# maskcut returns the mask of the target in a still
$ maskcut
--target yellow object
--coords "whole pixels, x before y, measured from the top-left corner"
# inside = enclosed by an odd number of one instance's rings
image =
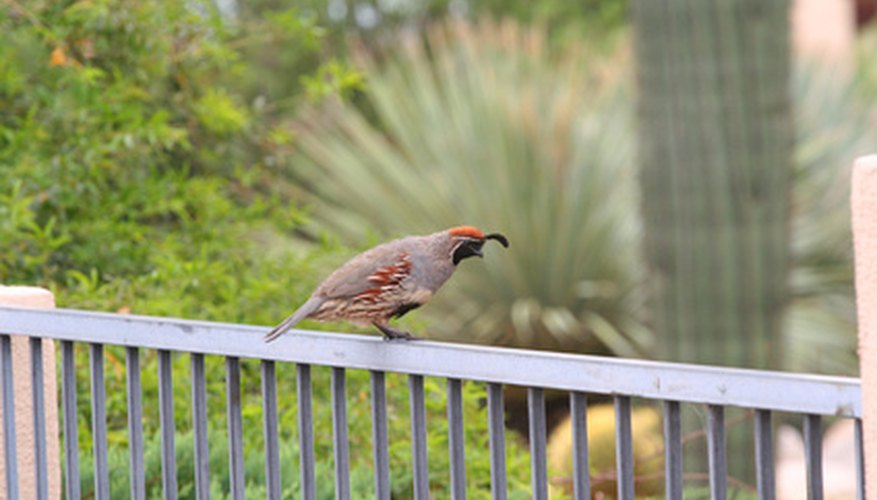
[[[664,462],[661,414],[649,405],[632,409],[631,418],[636,493],[638,498],[642,496],[658,495],[663,492],[663,474]],[[587,413],[588,439],[592,497],[614,498],[617,492],[616,481],[615,419],[614,404],[601,404],[589,407]],[[548,461],[553,491],[560,497],[562,492],[572,494],[572,433],[570,418],[566,417],[550,434],[548,446]]]

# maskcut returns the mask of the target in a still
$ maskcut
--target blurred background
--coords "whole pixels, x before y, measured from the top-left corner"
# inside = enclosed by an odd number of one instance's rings
[[[743,367],[858,375],[848,201],[849,167],[856,156],[877,152],[877,36],[873,27],[877,0],[736,0],[724,2],[669,0],[304,0],[0,1],[0,283],[48,286],[62,307],[271,325],[290,314],[331,270],[359,251],[391,238],[467,223],[508,235],[513,247],[466,265],[430,305],[404,319],[403,325],[430,339]],[[114,464],[127,470],[124,389],[109,392]],[[259,442],[258,365],[245,365],[251,436]],[[187,385],[176,384],[180,454],[191,453]],[[411,496],[405,467],[405,424],[395,427],[398,498]],[[211,423],[217,460],[224,458],[222,397],[214,397]],[[368,445],[353,458],[355,487],[370,492]],[[513,390],[507,394],[510,428],[526,429],[524,400]],[[283,464],[296,462],[294,401],[284,401],[289,442]],[[248,458],[249,495],[263,495],[259,454]],[[367,410],[351,410],[352,440],[361,417],[362,439],[369,439]],[[108,384],[125,384],[122,351],[110,369]],[[474,396],[466,417],[474,437],[483,407]],[[438,381],[433,396],[437,440],[444,396]],[[158,470],[157,418],[146,423],[156,451],[147,464]],[[396,388],[398,412],[406,412],[405,380],[389,378]],[[83,404],[81,449],[90,449],[88,404]],[[564,463],[556,463],[555,495],[564,496]],[[521,437],[510,437],[510,453],[528,461]],[[222,393],[222,362],[210,363],[217,395]],[[565,399],[549,404],[553,423],[564,419]],[[441,491],[442,458],[431,459],[432,479]],[[367,393],[367,377],[351,381],[351,398]],[[511,480],[527,499],[526,466]],[[468,446],[469,460],[487,465],[487,454]],[[304,323],[302,327],[350,331],[351,326]],[[118,474],[113,491],[127,492],[127,474]],[[216,496],[227,494],[227,480],[215,477]],[[177,379],[185,382],[189,365],[179,358]],[[741,485],[751,484],[751,470],[737,470]],[[296,478],[284,478],[284,485],[295,498]],[[85,459],[83,488],[92,488]],[[280,381],[292,392],[291,370]],[[154,357],[143,361],[154,379]],[[331,458],[317,470],[331,475]]]

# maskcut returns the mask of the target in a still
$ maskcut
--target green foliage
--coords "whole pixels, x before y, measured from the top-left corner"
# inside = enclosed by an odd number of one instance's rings
[[[473,26],[460,23],[429,29],[426,44],[406,43],[383,63],[362,62],[369,83],[366,104],[380,124],[374,126],[358,108],[344,104],[328,106],[302,120],[298,137],[305,159],[295,172],[313,191],[317,217],[352,243],[378,233],[384,238],[406,234],[421,234],[464,223],[507,234],[512,243],[508,252],[492,250],[484,261],[467,263],[426,310],[439,320],[430,323],[430,336],[471,341],[634,354],[648,341],[636,322],[638,272],[635,173],[631,156],[629,95],[616,89],[623,81],[580,52],[561,55],[551,52],[540,32],[487,23]]]
[[[870,104],[877,89],[877,80],[872,79],[871,54],[877,38],[866,36],[859,42],[863,57],[852,75],[813,63],[801,64],[794,82],[798,118],[795,180],[793,203],[791,292],[792,299],[786,321],[785,342],[789,349],[785,369],[848,375],[858,375],[857,338],[849,200],[850,188],[850,166],[857,156],[873,153],[877,140],[872,123],[874,107]]]
[[[514,19],[522,23],[543,26],[553,40],[561,44],[579,44],[584,37],[590,43],[604,43],[610,46],[627,21],[628,0],[584,0],[573,2],[564,1],[512,2],[504,0],[486,0],[472,3],[474,14],[487,14],[498,18],[505,17]]]
[[[392,1],[328,2],[324,0],[304,0],[298,2],[302,12],[319,20],[319,24],[326,27],[326,37],[342,50],[351,34],[356,34],[358,39],[373,49],[394,49],[393,36],[401,30],[413,31],[423,29],[434,23],[452,19],[469,21],[486,17],[499,20],[512,20],[524,25],[537,26],[546,33],[552,45],[580,44],[583,38],[607,48],[614,44],[626,22],[628,0],[580,0],[573,2],[562,0],[542,0],[535,2],[527,0],[421,0],[416,2]]]
[[[5,173],[0,180],[0,193],[12,218],[3,226],[3,243],[22,252],[2,252],[3,280],[9,282],[72,284],[96,271],[99,286],[127,276],[140,279],[164,265],[158,260],[189,259],[196,253],[215,258],[206,245],[242,251],[250,237],[240,233],[250,224],[283,231],[302,219],[299,210],[272,196],[271,170],[265,160],[271,156],[271,143],[263,139],[270,128],[252,125],[267,116],[246,102],[231,85],[244,67],[233,45],[245,35],[227,28],[209,1],[201,5],[154,1],[126,7],[115,1],[15,5],[1,13],[0,74],[0,165]],[[235,178],[238,166],[245,170],[248,182]],[[215,239],[218,232],[230,231],[227,242]]]
[[[247,11],[231,21],[215,10],[214,3],[160,1],[131,5],[118,0],[63,4],[32,2],[0,11],[0,277],[4,283],[39,284],[53,288],[61,306],[261,324],[275,323],[306,297],[321,277],[321,259],[337,260],[350,254],[324,239],[307,244],[285,237],[305,221],[304,213],[291,198],[292,190],[274,175],[295,143],[280,114],[305,99],[304,92],[322,96],[344,93],[363,83],[337,60],[322,65],[314,58],[320,48],[319,28],[292,13]],[[112,498],[125,498],[128,490],[128,445],[124,350],[108,345],[105,351],[110,478]],[[224,361],[210,356],[206,362],[211,454],[211,490],[215,499],[228,497]],[[367,373],[350,373],[350,411],[352,484],[357,497],[369,497],[372,486]],[[245,464],[249,496],[264,496],[258,364],[243,362]],[[175,356],[173,369],[180,498],[194,497],[188,356]],[[150,498],[161,496],[158,424],[156,354],[141,352],[147,485]],[[241,75],[259,74],[246,57],[258,47],[283,42],[285,56],[304,83],[284,94],[276,88],[263,89]],[[332,463],[328,371],[315,368],[315,418],[320,498],[331,498]],[[285,497],[297,498],[294,381],[290,366],[281,366],[279,384]],[[92,496],[91,422],[87,346],[77,346],[78,420],[83,494]],[[405,418],[391,420],[393,479],[399,497],[411,496],[406,475],[411,463]],[[485,409],[471,396],[464,411],[471,424],[469,454],[476,471],[487,468]],[[444,434],[444,394],[433,380],[429,385],[430,441],[440,443]],[[408,410],[404,378],[390,376],[390,414],[396,416]],[[432,455],[433,487],[439,493],[447,487],[447,454],[437,447]],[[526,478],[512,473],[512,485],[527,498]],[[485,485],[473,478],[472,497],[484,496]],[[511,441],[514,461],[526,461],[526,453]]]
[[[308,95],[315,100],[336,94],[345,97],[350,97],[353,92],[364,89],[364,77],[360,73],[350,70],[336,59],[333,59],[319,67],[315,75],[308,77],[303,77],[302,82]]]
[[[235,3],[232,26],[244,34],[234,45],[240,48],[240,59],[247,63],[246,71],[235,73],[235,83],[262,113],[280,120],[294,111],[303,99],[335,95],[350,96],[362,86],[361,77],[346,60],[335,56],[345,51],[342,46],[332,43],[324,20],[315,14],[314,6],[308,7],[307,2],[296,2],[290,6],[271,0],[255,0]]]
[[[194,114],[202,125],[208,131],[218,135],[228,135],[243,130],[247,125],[249,121],[247,114],[235,104],[231,98],[224,91],[217,89],[209,89],[205,94],[196,100],[193,107]]]
[[[348,371],[348,424],[350,440],[351,486],[356,498],[373,497],[373,464],[368,372]],[[390,373],[386,378],[391,481],[394,498],[412,498],[411,452],[407,381],[405,376]],[[469,497],[490,499],[488,434],[484,384],[468,383],[464,385],[464,413]],[[121,350],[109,349],[107,355],[109,435],[110,447],[109,462],[112,498],[126,497],[129,490],[124,374],[120,362]],[[224,359],[210,355],[205,362],[208,400],[211,489],[214,496],[225,499],[228,494],[228,446],[225,415]],[[243,426],[247,496],[264,497],[264,468],[261,401],[259,395],[259,365],[246,359],[242,364]],[[286,499],[298,498],[300,489],[298,476],[299,460],[294,366],[281,364],[278,368],[278,405],[282,488]],[[442,380],[426,378],[425,387],[429,452],[429,474],[432,493],[440,497],[448,496],[449,470],[446,413],[446,390]],[[334,473],[329,368],[313,368],[315,449],[318,498],[334,499],[333,481]],[[177,356],[174,361],[174,406],[177,434],[175,440],[180,498],[194,498],[193,442],[187,364],[188,356]],[[153,353],[147,353],[148,369],[143,370],[145,455],[148,498],[161,497],[160,443],[158,429],[157,397]],[[509,435],[506,445],[510,499],[529,499],[529,456],[523,443]],[[87,386],[80,383],[80,405],[87,406],[80,419],[80,454],[83,496],[88,497],[93,489]],[[87,381],[87,375],[81,372],[78,380]]]
[[[36,201],[36,196],[22,194],[22,181],[14,181],[8,188],[8,192],[0,192],[0,241],[11,242],[6,251],[0,253],[0,276],[7,276],[14,270],[33,268],[48,260],[53,254],[67,242],[68,238],[57,231],[55,218],[50,218],[40,224],[31,207]]]

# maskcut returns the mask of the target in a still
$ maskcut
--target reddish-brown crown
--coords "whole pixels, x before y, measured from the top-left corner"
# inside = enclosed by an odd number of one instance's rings
[[[448,232],[451,236],[460,237],[467,237],[477,239],[485,239],[485,235],[482,231],[475,227],[471,226],[460,226],[449,229]]]

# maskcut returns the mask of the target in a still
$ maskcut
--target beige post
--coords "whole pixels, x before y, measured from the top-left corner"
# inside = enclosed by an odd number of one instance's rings
[[[33,417],[31,401],[30,354],[28,337],[12,336],[11,344],[13,361],[17,460],[17,465],[19,480],[19,495],[21,499],[36,498]],[[43,349],[45,414],[46,422],[48,475],[49,483],[48,494],[49,499],[59,499],[61,495],[61,478],[58,407],[55,354],[55,346],[53,340],[43,340]],[[19,307],[54,308],[54,296],[47,290],[34,287],[14,287],[0,286],[0,304]],[[5,479],[0,481],[0,500],[5,500],[7,496]],[[5,478],[5,462],[3,455],[0,452],[0,478]],[[0,447],[3,443],[4,437],[0,426]],[[2,407],[0,407],[0,417],[2,417]]]
[[[860,368],[862,384],[864,444],[866,498],[877,498],[877,154],[860,158],[855,162],[852,181],[852,222],[855,253],[855,280],[857,300]]]

